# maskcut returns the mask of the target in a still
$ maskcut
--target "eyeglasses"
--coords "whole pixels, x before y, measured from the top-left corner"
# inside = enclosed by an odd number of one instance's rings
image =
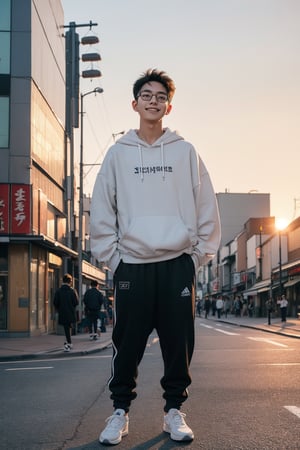
[[[142,97],[140,98],[144,101],[151,101],[154,95],[158,103],[164,103],[168,101],[168,95],[164,93],[159,93],[155,94],[149,91],[143,91],[139,93],[137,97]]]

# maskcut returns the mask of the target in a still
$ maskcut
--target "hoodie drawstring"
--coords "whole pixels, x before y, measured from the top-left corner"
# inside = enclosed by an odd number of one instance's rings
[[[144,180],[143,161],[142,148],[140,144],[138,144],[139,153],[140,161],[140,176],[142,183]]]
[[[142,147],[139,143],[138,146],[140,163],[140,176],[142,183],[144,180],[144,173],[143,156],[143,152]],[[163,141],[160,145],[161,164],[162,168],[162,176],[164,182],[165,180],[165,170],[164,151],[164,146]]]
[[[164,156],[164,148],[163,141],[160,146],[161,154],[161,162],[163,170],[163,182],[165,179],[165,171]]]

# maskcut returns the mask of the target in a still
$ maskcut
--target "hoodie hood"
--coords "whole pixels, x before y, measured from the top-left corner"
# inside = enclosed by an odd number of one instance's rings
[[[130,129],[125,135],[118,139],[116,143],[126,145],[132,146],[136,146],[141,145],[141,147],[149,148],[153,147],[157,147],[161,145],[161,144],[165,145],[184,139],[176,131],[172,131],[168,128],[164,128],[164,132],[160,138],[152,144],[149,144],[140,138],[139,137],[136,130]]]
[[[162,173],[163,181],[165,178],[165,159],[164,146],[175,142],[183,139],[176,131],[172,131],[168,128],[164,128],[164,132],[160,138],[156,140],[153,144],[149,144],[140,138],[137,133],[137,130],[130,130],[116,142],[119,144],[126,145],[136,147],[139,153],[139,160],[141,169],[140,176],[142,182],[144,178],[143,150],[153,148],[160,147],[161,163],[162,169]]]

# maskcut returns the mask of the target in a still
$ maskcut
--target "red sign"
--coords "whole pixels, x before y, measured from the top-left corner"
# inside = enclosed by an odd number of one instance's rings
[[[7,184],[0,184],[0,234],[8,234],[9,232],[9,187],[11,187]]]
[[[23,185],[11,184],[11,232],[14,234],[29,234],[31,231],[31,223],[30,206],[31,202],[30,191],[30,185]]]

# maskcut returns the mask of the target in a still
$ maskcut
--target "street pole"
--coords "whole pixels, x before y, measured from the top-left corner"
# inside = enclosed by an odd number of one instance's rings
[[[282,292],[282,245],[281,234],[281,230],[279,230],[279,292],[280,298],[281,300]]]
[[[80,145],[79,180],[79,225],[78,248],[78,284],[79,306],[79,320],[81,320],[82,310],[82,278],[82,264],[83,260],[82,256],[83,248],[83,194],[83,138],[83,101],[84,97],[90,94],[95,93],[95,94],[104,92],[102,88],[98,87],[93,90],[83,94],[80,94]]]

